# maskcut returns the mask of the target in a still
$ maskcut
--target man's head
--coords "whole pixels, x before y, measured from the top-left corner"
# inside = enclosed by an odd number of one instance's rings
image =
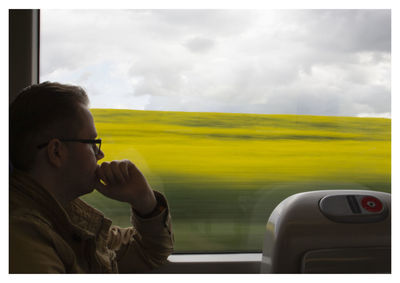
[[[104,157],[103,153],[96,154],[93,144],[88,144],[76,142],[65,142],[64,139],[95,139],[97,135],[92,116],[88,108],[89,100],[84,90],[77,86],[67,85],[56,83],[45,82],[25,88],[10,106],[10,157],[13,167],[26,172],[39,172],[45,170],[48,175],[53,174],[59,177],[66,186],[77,187],[77,194],[88,192],[86,186],[92,186],[98,160]]]
[[[44,83],[33,85],[24,89],[10,106],[10,158],[14,167],[24,171],[29,171],[34,165],[36,156],[38,152],[37,147],[40,143],[48,142],[51,138],[71,138],[71,136],[75,136],[80,127],[81,122],[77,112],[80,105],[87,107],[89,102],[88,98],[84,90],[80,87],[56,83],[44,82]]]

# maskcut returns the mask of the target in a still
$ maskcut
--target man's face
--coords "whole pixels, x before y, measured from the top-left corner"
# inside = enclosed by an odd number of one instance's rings
[[[69,192],[77,196],[76,197],[89,193],[95,188],[95,184],[98,182],[96,177],[97,161],[103,158],[105,156],[101,150],[96,156],[93,144],[87,144],[76,142],[67,143],[68,149],[68,161],[65,168],[67,172],[66,173],[68,180],[66,180]],[[97,134],[93,118],[88,108],[84,106],[80,106],[79,113],[80,119],[77,121],[82,121],[80,127],[81,130],[77,133],[76,137],[71,137],[78,139],[97,139]]]

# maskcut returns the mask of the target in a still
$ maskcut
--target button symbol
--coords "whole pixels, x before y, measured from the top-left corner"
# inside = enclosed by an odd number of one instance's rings
[[[366,210],[370,212],[379,212],[382,210],[383,206],[380,200],[374,197],[370,196],[365,196],[361,201],[362,207]]]

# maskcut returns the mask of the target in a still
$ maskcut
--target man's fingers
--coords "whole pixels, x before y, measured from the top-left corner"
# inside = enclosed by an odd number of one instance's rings
[[[104,184],[99,180],[95,186],[95,189],[104,194],[106,192],[107,188],[105,184]]]
[[[128,166],[130,162],[131,161],[126,160],[120,163],[120,169],[123,176],[126,182],[129,182],[130,177],[129,174]]]
[[[114,184],[116,183],[116,179],[114,175],[113,171],[111,167],[111,164],[107,162],[103,162],[100,167],[100,170],[105,179],[103,180],[108,184]]]
[[[126,161],[112,161],[111,163],[107,162],[103,162],[99,167],[97,171],[97,176],[98,174],[99,179],[103,180],[106,184],[121,184],[128,183],[130,176],[128,167],[130,162]]]
[[[114,162],[111,162],[110,166],[115,182],[120,183],[125,183],[126,181],[121,170],[121,167],[123,167],[123,164],[122,166],[120,165],[124,162],[112,161]]]
[[[119,161],[104,162],[98,167],[96,172],[99,182],[98,188],[97,190],[104,195],[110,198],[130,203],[133,206],[139,211],[143,211],[145,212],[154,207],[154,202],[156,202],[154,194],[150,186],[147,182],[144,176],[134,164],[128,160]],[[99,180],[103,180],[106,184],[101,184]]]
[[[140,172],[138,168],[135,166],[136,165],[130,162],[128,165],[127,171],[128,171],[129,176],[134,176],[138,174],[138,172]]]
[[[101,166],[98,166],[96,172],[97,177],[100,183],[100,184],[105,185],[107,185],[109,182],[106,177],[104,173],[104,169],[101,169]]]

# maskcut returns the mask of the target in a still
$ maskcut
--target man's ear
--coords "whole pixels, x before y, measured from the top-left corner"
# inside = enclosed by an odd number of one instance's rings
[[[66,157],[67,152],[65,151],[67,150],[63,143],[58,139],[53,139],[49,141],[47,148],[47,154],[50,164],[56,167],[60,168],[64,162]]]

